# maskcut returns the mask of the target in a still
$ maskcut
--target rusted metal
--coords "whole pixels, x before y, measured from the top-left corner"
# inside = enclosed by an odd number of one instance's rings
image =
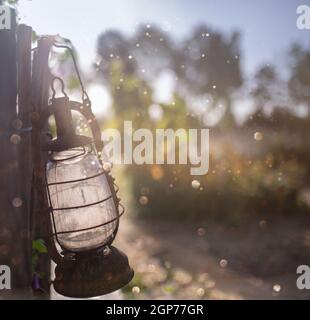
[[[55,272],[54,288],[57,292],[68,297],[83,298],[98,296],[110,293],[121,288],[132,280],[134,273],[132,269],[130,268],[127,256],[124,253],[112,246],[108,250],[85,257],[77,257],[76,260],[63,260],[61,264],[57,265]]]

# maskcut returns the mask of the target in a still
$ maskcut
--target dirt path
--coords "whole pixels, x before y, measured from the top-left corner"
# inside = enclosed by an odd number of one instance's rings
[[[156,299],[160,298],[169,299],[291,299],[310,299],[309,292],[297,290],[295,269],[287,268],[286,260],[292,262],[294,267],[298,261],[291,261],[296,253],[291,247],[293,234],[300,234],[299,230],[294,230],[293,226],[286,227],[280,226],[281,233],[274,230],[264,230],[256,236],[252,229],[241,236],[237,232],[221,228],[208,230],[164,222],[139,222],[127,215],[122,221],[118,239],[118,244],[129,256],[136,273],[135,280],[125,289],[125,296],[131,298]],[[286,240],[282,245],[282,234],[286,235]],[[280,242],[271,238],[278,237]],[[270,243],[277,243],[273,248]],[[265,262],[261,259],[266,255]],[[284,249],[279,253],[279,247]],[[256,238],[260,237],[261,241]]]

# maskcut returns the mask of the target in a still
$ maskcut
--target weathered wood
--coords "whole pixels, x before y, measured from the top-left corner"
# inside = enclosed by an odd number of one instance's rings
[[[40,111],[47,106],[49,97],[49,93],[51,78],[51,76],[48,63],[51,47],[53,43],[53,37],[43,37],[39,39],[37,49],[34,56],[33,67],[32,90],[32,100],[34,107],[34,111]]]
[[[38,42],[38,46],[34,54],[33,62],[32,81],[32,103],[34,108],[34,112],[38,115],[48,104],[51,76],[48,63],[51,47],[54,40],[48,37],[43,37]],[[35,199],[33,217],[33,237],[35,238],[42,237],[42,235],[46,235],[46,221],[43,213],[38,210],[39,207],[40,195],[35,194]],[[41,283],[43,290],[47,293],[49,293],[50,287],[50,259],[48,255],[40,257],[39,263],[39,269],[45,273],[45,277]],[[33,159],[36,161],[40,161],[41,166],[45,161],[43,154],[41,159]],[[41,178],[39,177],[33,176],[36,182]]]
[[[29,235],[27,229],[27,225],[28,221],[26,201],[23,186],[19,183],[21,176],[21,164],[23,160],[19,158],[19,154],[23,138],[17,116],[17,66],[16,57],[17,53],[16,34],[16,18],[15,11],[11,8],[11,21],[10,25],[11,29],[4,30],[0,30],[0,135],[0,213],[0,264],[6,264],[11,268],[12,292],[14,297],[14,291],[25,290],[25,288],[29,288],[31,275],[30,271],[29,248]]]
[[[25,273],[27,274],[28,282],[30,287],[32,277],[31,260],[32,251],[31,226],[31,214],[30,210],[31,202],[31,193],[32,173],[33,169],[31,151],[31,122],[30,118],[32,110],[31,97],[31,54],[32,32],[32,28],[24,25],[19,25],[17,29],[17,72],[18,94],[18,117],[15,122],[15,124],[21,133],[21,141],[17,155],[19,160],[20,166],[19,174],[17,179],[20,190],[21,199],[23,199],[23,218],[21,224],[24,242]]]

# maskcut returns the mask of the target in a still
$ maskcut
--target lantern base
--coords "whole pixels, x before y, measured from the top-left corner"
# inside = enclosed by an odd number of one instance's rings
[[[68,260],[64,259],[55,269],[55,279],[53,283],[56,292],[62,295],[74,298],[87,298],[104,295],[120,289],[132,280],[134,273],[133,269],[129,266],[129,262],[127,257],[124,253],[112,246],[111,246],[106,254],[93,253],[87,256],[81,256],[77,255],[75,260]]]

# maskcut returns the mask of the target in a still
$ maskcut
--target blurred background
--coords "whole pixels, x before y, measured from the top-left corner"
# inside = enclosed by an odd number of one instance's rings
[[[310,31],[296,29],[296,7],[306,1],[279,1],[177,0],[166,1],[126,0],[100,1],[20,0],[17,5],[20,22],[31,25],[38,35],[58,34],[71,41],[74,46],[93,106],[103,129],[112,128],[123,130],[123,120],[132,120],[134,128],[174,128],[210,128],[210,170],[205,176],[190,176],[189,165],[147,165],[113,166],[127,211],[122,220],[117,240],[119,247],[127,253],[136,273],[133,281],[119,293],[119,298],[142,299],[261,299],[310,298],[310,293],[296,289],[296,268],[301,264],[310,264],[310,143],[308,134],[310,126]],[[50,68],[65,78],[72,97],[79,97],[78,84],[68,52],[54,51]]]

